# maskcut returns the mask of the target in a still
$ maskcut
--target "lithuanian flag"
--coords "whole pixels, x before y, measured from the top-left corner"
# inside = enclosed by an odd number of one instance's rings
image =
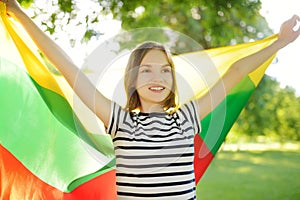
[[[0,2],[0,89],[1,93],[0,102],[0,199],[103,199],[108,200],[116,199],[115,172],[115,160],[112,143],[110,137],[106,135],[104,130],[95,131],[83,122],[81,115],[74,107],[72,90],[63,78],[50,67],[39,50],[17,21],[6,16],[4,4]],[[202,121],[202,132],[195,135],[195,174],[197,184],[213,159],[226,136],[251,94],[259,83],[272,59],[271,58],[257,70],[246,77],[227,95],[226,99]],[[214,82],[227,71],[231,64],[238,59],[257,51],[269,45],[276,39],[276,35],[265,39],[255,42],[232,46],[201,51],[184,54],[181,58],[195,64],[202,62],[203,54],[208,55],[214,66],[213,71],[207,70],[205,76],[211,77],[209,81],[205,80],[199,83],[199,77],[194,77],[194,72],[187,72],[180,56],[174,58],[179,73],[187,73],[196,98],[203,95]],[[218,77],[209,74],[216,74],[217,70]]]

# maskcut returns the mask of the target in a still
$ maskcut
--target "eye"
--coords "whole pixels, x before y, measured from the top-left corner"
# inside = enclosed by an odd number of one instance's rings
[[[147,67],[140,67],[139,72],[142,73],[148,73],[152,71]]]
[[[162,70],[163,73],[171,73],[172,70],[170,66],[166,67],[165,66]]]

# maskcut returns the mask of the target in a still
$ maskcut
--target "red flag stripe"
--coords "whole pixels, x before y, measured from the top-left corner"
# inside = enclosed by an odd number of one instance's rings
[[[0,199],[23,199],[28,197],[39,200],[59,199],[64,200],[82,200],[88,199],[111,200],[117,199],[116,196],[116,185],[115,170],[112,170],[97,177],[81,185],[71,192],[67,193],[61,191],[47,184],[40,179],[34,175],[27,169],[8,151],[0,144],[0,175],[1,173],[0,182]],[[15,184],[16,181],[19,184]]]

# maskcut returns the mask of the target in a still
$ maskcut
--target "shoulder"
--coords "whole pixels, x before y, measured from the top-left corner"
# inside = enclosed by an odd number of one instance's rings
[[[107,133],[111,135],[112,135],[116,132],[118,128],[120,123],[124,123],[126,120],[126,122],[130,121],[132,117],[131,116],[130,112],[121,107],[120,105],[113,101],[111,103],[111,110],[110,117],[107,129]]]
[[[180,117],[180,118],[184,119],[188,121],[192,124],[195,129],[195,131],[199,133],[201,129],[200,120],[200,118],[198,112],[198,108],[197,101],[190,101],[184,104],[179,108],[177,112]]]
[[[179,107],[178,111],[177,112],[185,113],[190,115],[194,115],[198,113],[198,108],[197,101],[188,101],[188,102]]]

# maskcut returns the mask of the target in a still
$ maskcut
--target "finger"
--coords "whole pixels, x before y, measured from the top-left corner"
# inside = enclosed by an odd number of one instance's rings
[[[298,20],[299,16],[295,15],[293,15],[293,16],[282,24],[282,25],[288,27],[293,28],[298,24],[296,23],[300,20]]]
[[[300,21],[300,16],[299,16],[295,14],[295,16],[294,14],[292,18],[294,18],[296,20]]]
[[[296,32],[298,35],[299,37],[300,33],[300,27],[299,25],[298,30],[296,30]]]
[[[300,21],[296,20],[294,26],[293,27],[293,31],[299,32],[300,30]]]
[[[299,21],[300,21],[300,17],[297,15],[293,15],[292,20],[293,21],[296,23]]]

